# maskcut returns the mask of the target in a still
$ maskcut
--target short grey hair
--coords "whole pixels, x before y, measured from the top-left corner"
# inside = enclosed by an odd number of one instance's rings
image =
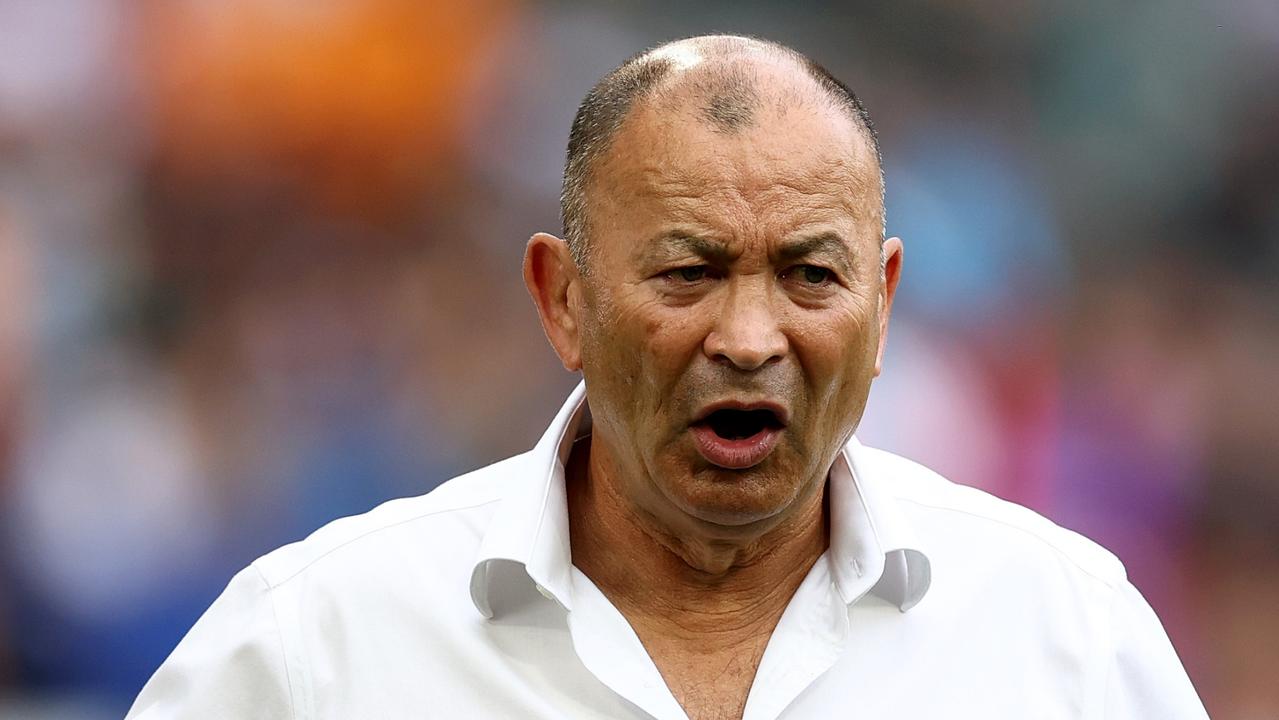
[[[586,95],[579,106],[570,130],[560,203],[564,236],[576,264],[585,274],[590,223],[586,194],[593,168],[608,149],[631,109],[654,93],[677,66],[671,50],[687,43],[703,55],[726,59],[761,52],[792,61],[803,70],[834,103],[848,114],[870,143],[878,165],[880,202],[882,209],[884,190],[883,165],[879,140],[868,112],[855,93],[820,64],[791,48],[774,42],[751,37],[714,35],[690,38],[669,42],[634,55],[601,79]],[[756,86],[739,67],[729,65],[714,77],[713,87],[703,89],[709,98],[701,114],[721,132],[733,132],[752,123],[758,100]],[[881,226],[881,244],[885,232]]]

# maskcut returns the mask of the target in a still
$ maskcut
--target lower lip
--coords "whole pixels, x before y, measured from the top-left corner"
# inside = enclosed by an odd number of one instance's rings
[[[735,470],[749,468],[761,462],[772,452],[781,436],[781,428],[766,428],[749,437],[737,439],[727,439],[719,436],[708,426],[693,426],[691,430],[697,449],[704,459],[717,466]]]

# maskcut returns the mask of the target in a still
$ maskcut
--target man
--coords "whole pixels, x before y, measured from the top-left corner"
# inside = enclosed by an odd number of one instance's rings
[[[883,235],[883,195],[877,141],[861,103],[827,72],[788,48],[743,37],[706,37],[670,43],[631,60],[604,78],[585,98],[571,131],[563,197],[565,240],[539,233],[528,242],[523,273],[551,343],[566,368],[585,377],[533,451],[445,483],[427,496],[389,503],[363,516],[340,520],[255,562],[237,577],[142,691],[132,718],[646,717],[665,718],[1201,718],[1206,716],[1158,622],[1110,553],[1032,513],[947,481],[906,460],[861,446],[852,437],[880,364],[892,301],[902,266],[902,243]]]

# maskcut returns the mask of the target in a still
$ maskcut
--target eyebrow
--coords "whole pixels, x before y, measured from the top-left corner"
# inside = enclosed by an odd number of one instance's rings
[[[812,256],[822,257],[838,265],[838,269],[847,275],[853,274],[853,264],[850,259],[847,246],[841,235],[832,230],[785,243],[776,252],[776,261],[783,265]]]
[[[661,260],[684,254],[692,254],[716,264],[728,264],[733,256],[725,243],[704,237],[678,232],[673,232],[660,236],[643,248],[642,255],[646,260]]]
[[[724,242],[681,232],[671,232],[660,236],[643,248],[642,257],[648,261],[658,261],[685,254],[694,255],[714,264],[726,265],[732,262],[733,254]],[[845,241],[838,232],[827,231],[785,242],[776,250],[774,262],[781,265],[789,264],[808,257],[821,257],[836,265],[838,270],[849,276],[853,274],[853,267]]]

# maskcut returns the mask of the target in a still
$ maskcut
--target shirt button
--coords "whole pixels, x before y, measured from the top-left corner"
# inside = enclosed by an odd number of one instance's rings
[[[554,596],[544,587],[536,582],[535,587],[539,594],[541,594],[544,598],[553,600]]]

